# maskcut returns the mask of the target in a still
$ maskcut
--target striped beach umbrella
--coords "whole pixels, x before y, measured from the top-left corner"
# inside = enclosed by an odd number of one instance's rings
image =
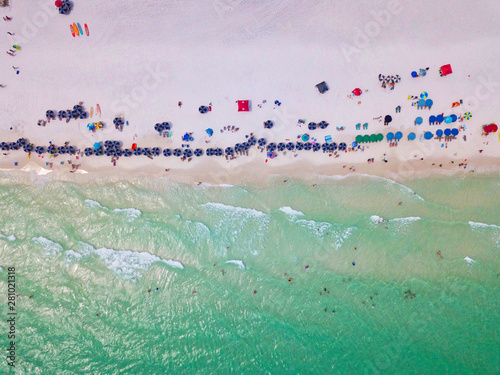
[[[319,143],[314,143],[312,148],[314,153],[315,152],[316,152],[320,150],[321,148],[321,144]]]
[[[168,149],[164,149],[163,151],[163,155],[166,157],[168,157],[172,156],[172,150],[167,148]]]
[[[197,157],[201,157],[203,154],[203,150],[199,148],[197,149],[195,149],[194,154]]]
[[[424,91],[424,92],[421,93],[420,96],[421,99],[427,99],[428,97],[428,93]]]
[[[467,120],[469,120],[472,116],[470,112],[466,112],[463,117]]]

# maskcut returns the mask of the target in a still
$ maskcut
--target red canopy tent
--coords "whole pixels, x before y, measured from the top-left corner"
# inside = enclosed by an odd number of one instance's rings
[[[493,133],[499,130],[497,125],[493,123],[494,124],[485,125],[484,128],[483,127],[485,133],[490,134],[488,133]]]
[[[248,112],[250,110],[249,107],[249,100],[239,100],[237,101],[238,105],[238,112]]]
[[[441,75],[444,76],[448,75],[452,73],[452,69],[450,64],[446,64],[448,65],[443,65],[441,68]]]

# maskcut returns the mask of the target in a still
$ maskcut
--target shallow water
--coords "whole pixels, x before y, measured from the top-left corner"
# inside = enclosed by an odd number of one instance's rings
[[[0,286],[6,291],[7,267],[17,267],[17,373],[52,373],[203,374],[222,373],[435,374],[440,373],[487,374],[500,373],[499,343],[500,203],[500,178],[496,176],[453,177],[415,180],[402,185],[385,179],[362,176],[320,179],[311,183],[276,180],[262,187],[208,186],[186,186],[159,179],[114,182],[98,181],[84,185],[2,175],[0,179]],[[1,360],[0,373],[9,373],[7,363]],[[7,332],[6,318],[1,320],[1,332]],[[416,296],[405,300],[407,290]],[[2,315],[7,316],[5,303]]]

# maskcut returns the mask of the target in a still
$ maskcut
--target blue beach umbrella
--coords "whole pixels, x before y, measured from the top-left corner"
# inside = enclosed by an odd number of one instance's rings
[[[254,136],[250,137],[247,141],[247,143],[251,146],[252,146],[256,145],[257,141],[255,137]]]
[[[240,143],[236,143],[234,148],[236,152],[239,152],[243,150],[243,148],[241,144]]]
[[[209,128],[208,129],[207,127],[206,132],[209,136],[213,136],[213,129]]]
[[[441,114],[436,116],[436,120],[440,125],[444,120],[444,116]]]
[[[213,154],[213,150],[212,148],[208,148],[207,150],[206,148],[206,155],[208,156],[212,156]]]
[[[161,149],[158,147],[153,147],[151,151],[153,156],[159,156],[161,153]]]
[[[179,157],[182,155],[182,150],[178,148],[176,148],[175,150],[174,148],[173,154],[174,156]]]
[[[305,145],[301,142],[296,142],[296,150],[300,151],[303,150],[304,146]]]
[[[271,152],[276,150],[277,147],[275,143],[271,143],[267,145],[267,150]]]
[[[156,125],[155,123],[154,129],[161,134],[165,129],[164,128],[163,124],[161,123],[157,123]]]
[[[196,150],[195,148],[194,155],[197,157],[201,157],[203,154],[203,150],[199,148],[197,148]]]
[[[123,152],[123,156],[126,157],[131,157],[133,153],[132,150],[128,149],[124,149]]]
[[[305,142],[304,145],[304,150],[307,151],[311,150],[312,148],[312,144],[309,142]]]
[[[81,113],[75,110],[74,109],[71,113],[72,117],[75,119],[79,118],[80,114]]]
[[[432,115],[429,117],[429,124],[432,125],[436,122],[436,116]]]
[[[356,142],[352,142],[351,146],[355,148],[356,146],[357,148],[357,143]]]
[[[295,146],[296,145],[292,142],[290,142],[286,145],[286,149],[290,151],[294,150]]]
[[[60,110],[58,113],[58,117],[62,118],[66,118],[67,114],[65,110]]]
[[[312,148],[313,150],[313,152],[318,152],[321,148],[321,144],[319,143],[314,143]]]
[[[87,112],[82,112],[79,117],[80,119],[84,119],[88,117],[88,116]]]
[[[172,156],[172,150],[167,148],[168,149],[164,149],[163,151],[163,155],[166,157],[168,157]]]
[[[9,145],[9,149],[12,150],[19,150],[20,147],[18,143],[16,142],[10,142]]]
[[[143,153],[142,149],[140,147],[136,147],[134,151],[134,155],[137,156],[141,156]]]
[[[329,151],[332,152],[336,150],[337,150],[338,146],[335,142],[331,142],[333,143],[329,143],[328,146]],[[356,143],[355,141],[354,143]],[[354,145],[353,147],[355,147]]]
[[[104,143],[104,147],[108,148],[113,147],[114,144],[113,141],[109,140],[106,140]]]
[[[245,151],[249,149],[250,147],[251,146],[247,143],[245,142],[241,144],[241,149]]]
[[[415,123],[418,125],[422,124],[423,120],[422,117],[418,116],[420,117],[418,117],[415,119]]]
[[[83,111],[83,106],[79,105],[75,105],[73,108],[73,110],[79,112],[77,113],[82,113]]]
[[[320,121],[322,122],[318,123],[318,127],[321,129],[325,129],[327,128],[329,124],[325,121]]]
[[[424,134],[424,138],[427,140],[428,140],[432,139],[433,135],[433,133],[428,131],[429,132],[425,132]]]
[[[432,107],[433,103],[432,99],[428,99],[425,101],[425,105],[430,109]]]
[[[225,154],[230,156],[234,155],[234,149],[231,147],[226,147],[225,152]]]
[[[207,113],[209,109],[208,107],[204,106],[200,106],[199,108],[199,112],[203,114]]]
[[[43,146],[37,146],[35,150],[37,154],[43,154],[45,150]]]
[[[452,130],[451,128],[451,133],[453,136],[457,136],[459,134],[459,130],[457,128],[453,128]]]
[[[308,125],[308,129],[311,130],[315,130],[317,128],[317,124],[314,122],[310,122]]]
[[[0,146],[1,150],[5,151],[9,149],[9,145],[5,142],[1,142]]]
[[[105,156],[109,157],[114,156],[115,156],[115,153],[113,149],[106,149],[105,154],[104,152]]]
[[[415,140],[416,136],[417,135],[413,132],[412,132],[408,134],[408,140]]]
[[[185,133],[183,137],[182,136],[183,141],[187,141],[185,142],[189,141],[189,137],[190,137],[188,133]]]
[[[451,130],[447,128],[447,129],[444,130],[444,135],[448,137],[449,136],[451,135]]]
[[[412,71],[411,74],[412,77],[414,78],[418,77],[418,73],[416,71]]]
[[[164,130],[168,131],[171,130],[172,127],[170,123],[168,122],[163,122],[162,125],[164,129]]]
[[[191,157],[192,157],[193,153],[191,149],[188,148],[184,150],[184,156],[188,158]]]
[[[398,131],[399,132],[396,132],[394,136],[396,140],[398,140],[402,139],[403,135],[402,132]]]
[[[215,156],[222,156],[223,154],[223,150],[220,148],[216,148],[214,151]]]
[[[344,151],[348,148],[347,147],[346,143],[343,142],[339,144],[338,147],[339,151]]]
[[[55,117],[55,112],[52,110],[47,110],[46,113],[46,117],[50,119],[55,119],[56,115]]]
[[[92,153],[94,153],[92,148],[88,147],[86,148],[85,148],[84,152],[85,156],[90,156],[94,154]]]
[[[264,122],[264,128],[269,129],[271,129],[274,125],[274,123],[270,120],[268,120]]]
[[[50,145],[47,150],[48,153],[51,154],[55,154],[57,152],[57,148],[53,145]]]
[[[394,139],[394,133],[390,132],[388,134],[387,132],[386,138],[389,142],[390,141]]]
[[[151,149],[146,147],[147,148],[143,148],[143,155],[147,155],[145,156],[151,155]]]
[[[447,123],[448,124],[452,122],[452,120],[451,116],[446,116],[444,120],[446,124]]]
[[[436,131],[436,136],[438,137],[442,137],[443,135],[443,130],[439,129]]]
[[[17,140],[18,145],[22,147],[26,145],[27,144],[27,140],[23,138],[21,138]]]
[[[75,150],[74,146],[68,146],[66,149],[68,154],[74,155],[76,152],[76,148]]]
[[[324,153],[325,152],[327,151],[329,147],[327,143],[323,143],[321,147]]]
[[[281,152],[285,150],[286,148],[286,144],[282,142],[278,144],[277,147],[277,151]]]
[[[258,145],[262,147],[263,146],[265,146],[267,142],[265,138],[260,138],[257,143],[258,143]]]
[[[449,117],[451,117],[451,121],[454,122],[458,121],[457,120],[457,116],[454,114],[453,114]]]

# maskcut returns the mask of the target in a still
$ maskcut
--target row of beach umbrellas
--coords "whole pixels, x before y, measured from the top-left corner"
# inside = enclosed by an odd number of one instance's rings
[[[46,112],[46,116],[49,120],[58,117],[61,119],[63,118],[70,119],[74,118],[75,119],[84,119],[88,117],[88,113],[84,111],[83,107],[82,106],[78,104],[73,107],[73,110],[61,110],[57,112],[52,110],[47,110]]]
[[[326,129],[328,126],[330,124],[325,121],[322,121],[318,123],[312,122],[311,121],[308,125],[308,129],[312,131],[312,130],[316,130],[318,128],[322,129]]]

